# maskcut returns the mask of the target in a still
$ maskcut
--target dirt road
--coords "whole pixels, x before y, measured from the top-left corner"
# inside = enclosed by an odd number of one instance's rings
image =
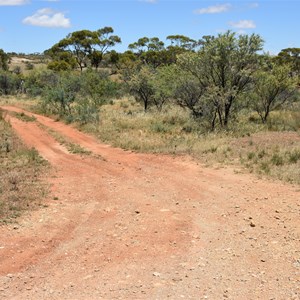
[[[47,207],[28,213],[18,220],[18,225],[0,226],[0,299],[254,299],[300,299],[300,188],[278,182],[259,180],[255,176],[238,173],[231,169],[208,169],[189,158],[139,154],[110,147],[71,127],[36,114],[37,122],[24,122],[10,116],[12,126],[25,143],[36,148],[44,158],[49,161],[53,169],[48,179],[51,184],[51,193],[46,201]],[[50,135],[46,128],[53,130],[93,153],[83,156],[71,154]],[[22,111],[13,107],[2,107],[10,111]]]

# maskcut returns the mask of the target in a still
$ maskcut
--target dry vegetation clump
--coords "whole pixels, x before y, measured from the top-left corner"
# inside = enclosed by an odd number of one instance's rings
[[[241,167],[260,175],[300,184],[300,138],[299,131],[300,127],[297,116],[298,110],[291,112],[285,112],[286,116],[274,113],[268,124],[264,125],[255,121],[251,122],[248,117],[242,116],[234,130],[209,132],[204,132],[203,128],[199,122],[191,118],[187,110],[174,106],[167,106],[161,113],[155,110],[144,113],[143,108],[132,99],[124,98],[103,106],[100,113],[100,124],[87,124],[83,129],[97,135],[102,141],[124,149],[155,153],[166,153],[180,155],[191,155],[206,165],[213,166],[218,166],[230,165],[238,168]]]
[[[10,125],[4,119],[4,115],[3,111],[0,111],[0,224],[2,223],[9,222],[20,215],[23,210],[28,209],[32,209],[35,205],[39,205],[41,200],[45,195],[47,189],[40,179],[41,173],[47,162],[41,158],[36,150],[27,148],[14,134]]]

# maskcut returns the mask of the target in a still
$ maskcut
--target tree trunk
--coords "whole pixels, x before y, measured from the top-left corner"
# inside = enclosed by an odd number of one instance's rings
[[[215,110],[213,118],[211,124],[211,131],[214,131],[215,127],[215,123],[217,116],[217,110]]]
[[[231,98],[230,96],[227,103],[225,103],[224,118],[224,127],[227,127],[229,122],[230,113],[231,111],[231,107],[234,99],[231,95]]]

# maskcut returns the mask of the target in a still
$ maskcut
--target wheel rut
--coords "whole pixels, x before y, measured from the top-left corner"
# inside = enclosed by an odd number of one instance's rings
[[[27,145],[36,149],[51,164],[51,171],[46,179],[52,187],[48,197],[44,201],[45,207],[25,214],[18,221],[18,226],[9,225],[0,227],[0,297],[4,299],[194,299],[295,299],[299,296],[300,270],[299,188],[282,183],[259,180],[252,175],[237,174],[230,168],[217,170],[205,168],[188,157],[174,157],[166,155],[139,154],[102,144],[94,138],[66,124],[10,106],[3,106],[3,110],[34,115],[36,122],[24,122],[8,114],[7,118],[15,131]],[[88,155],[73,154],[48,131],[56,132],[72,143],[77,144],[92,153]]]

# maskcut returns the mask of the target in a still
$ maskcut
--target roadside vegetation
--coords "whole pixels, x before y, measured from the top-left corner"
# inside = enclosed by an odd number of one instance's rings
[[[155,37],[143,37],[128,46],[128,50],[123,53],[118,53],[113,49],[115,45],[121,43],[121,38],[116,35],[111,27],[105,27],[96,31],[85,30],[73,32],[40,55],[20,56],[23,61],[22,67],[10,64],[11,58],[19,55],[1,52],[0,83],[0,94],[4,97],[12,96],[24,104],[25,99],[29,109],[69,123],[74,123],[81,129],[96,135],[99,139],[115,146],[142,152],[167,153],[179,155],[189,154],[206,164],[216,166],[227,164],[235,166],[242,166],[251,172],[300,184],[300,97],[299,93],[300,79],[300,48],[285,48],[275,57],[263,52],[263,39],[258,35],[238,35],[230,31],[214,36],[205,36],[198,40],[180,35],[171,35],[166,38],[166,43]]]
[[[47,191],[47,187],[42,183],[41,178],[42,173],[45,169],[47,162],[41,158],[36,150],[27,147],[17,138],[8,122],[4,120],[5,116],[4,112],[0,110],[0,224],[14,221],[16,217],[20,216],[21,212],[29,209],[31,210],[38,205],[42,205],[41,199],[43,199]]]

